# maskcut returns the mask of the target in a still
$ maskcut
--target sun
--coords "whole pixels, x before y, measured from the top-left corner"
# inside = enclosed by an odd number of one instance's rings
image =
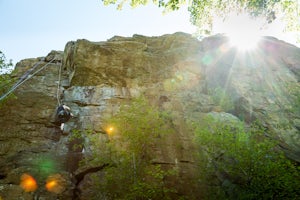
[[[246,51],[254,49],[257,45],[259,41],[262,34],[262,32],[261,28],[263,25],[263,20],[255,19],[254,19],[247,14],[246,13],[240,14],[236,14],[232,13],[225,21],[221,20],[215,20],[214,23],[214,28],[213,32],[218,33],[225,33],[225,35],[229,37],[229,41],[231,46],[236,48],[241,51]]]
[[[258,43],[260,40],[260,36],[258,35],[253,34],[237,33],[230,33],[228,34],[227,34],[229,38],[229,42],[230,46],[236,47],[238,50],[243,51],[248,51],[253,50],[257,47]]]

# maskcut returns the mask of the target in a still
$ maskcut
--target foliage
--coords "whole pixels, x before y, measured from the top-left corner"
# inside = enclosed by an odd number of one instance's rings
[[[147,158],[151,153],[151,149],[148,147],[154,144],[155,139],[164,135],[171,131],[165,126],[165,122],[162,117],[162,113],[158,111],[155,107],[149,105],[148,101],[143,97],[135,99],[130,103],[130,106],[126,105],[121,106],[120,112],[109,121],[119,131],[121,143],[127,144],[127,148],[131,151],[136,154],[142,154],[141,157]]]
[[[0,74],[2,74],[6,73],[6,74],[10,72],[13,65],[12,62],[12,61],[11,59],[8,63],[5,56],[3,52],[1,50],[0,52]]]
[[[89,135],[91,131],[89,130],[82,131],[77,129],[73,129],[71,132],[70,137],[69,135],[68,141],[71,146],[70,150],[72,151],[76,151],[81,150],[81,149],[85,147],[84,146],[83,142],[84,138],[85,135]]]
[[[232,110],[234,108],[234,104],[233,100],[230,96],[226,91],[226,90],[220,87],[215,87],[217,88],[211,89],[208,92],[208,93],[212,98],[212,99],[215,104],[220,106],[225,112],[228,111]]]
[[[13,80],[10,75],[9,73],[10,73],[13,66],[12,61],[7,62],[5,55],[0,50],[0,96],[6,92],[8,91],[8,90],[12,85]],[[0,108],[1,106],[7,98],[0,102]]]
[[[98,183],[96,186],[96,191],[100,191],[103,196],[107,199],[169,199],[168,194],[175,191],[168,187],[165,182],[167,177],[176,175],[176,170],[171,168],[164,168],[160,165],[151,163],[153,152],[152,153],[156,141],[163,138],[168,134],[172,133],[172,129],[168,127],[164,114],[149,104],[143,96],[136,99],[132,99],[129,105],[127,104],[121,105],[120,110],[117,114],[106,120],[107,127],[113,127],[113,131],[107,131],[107,142],[99,141],[100,138],[94,134],[90,134],[89,138],[94,147],[92,156],[93,160],[93,164],[99,165],[105,163],[111,163],[112,167],[105,169],[104,177],[94,176],[94,182]],[[101,136],[103,140],[103,133]]]
[[[264,136],[265,130],[260,126],[254,123],[248,131],[241,123],[231,124],[225,124],[208,117],[203,119],[198,123],[193,123],[193,129],[195,132],[196,141],[199,146],[199,163],[202,183],[207,186],[209,191],[207,194],[207,199],[295,199],[299,197],[300,183],[299,168],[284,156],[282,152],[276,148],[276,142]]]
[[[285,83],[285,87],[287,92],[287,94],[286,96],[290,97],[290,109],[288,109],[288,112],[291,113],[295,113],[296,115],[300,115],[300,86],[298,84],[291,82],[293,83]]]
[[[271,23],[278,17],[282,17],[285,22],[286,20],[286,28],[289,30],[298,31],[300,30],[300,26],[298,22],[298,18],[300,14],[299,4],[297,1],[289,0],[194,0],[190,1],[182,0],[183,1],[175,0],[153,0],[152,2],[157,5],[166,9],[167,11],[172,10],[178,10],[182,6],[188,3],[189,5],[188,9],[190,13],[190,18],[192,23],[200,28],[202,34],[209,34],[212,28],[213,19],[216,17],[221,17],[224,19],[229,16],[229,14],[233,12],[240,13],[248,13],[254,17],[264,17],[267,23]],[[114,4],[118,4],[118,9],[122,9],[123,5],[128,1],[122,0],[102,0],[105,5]],[[147,0],[131,0],[129,4],[133,7],[140,5],[144,5],[150,2]]]

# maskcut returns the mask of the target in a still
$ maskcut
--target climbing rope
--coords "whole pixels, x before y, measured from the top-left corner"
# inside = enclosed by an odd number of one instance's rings
[[[61,62],[59,69],[59,70],[58,74],[59,72],[58,79],[57,94],[58,107],[59,106],[61,105],[60,97],[59,96],[60,92],[60,88],[61,74],[62,64]]]
[[[22,75],[17,83],[15,83],[15,86],[22,82],[24,80],[29,76],[31,72],[35,70],[42,62],[43,61],[40,61],[37,63],[30,69],[24,74]]]
[[[13,91],[20,85],[27,80],[25,79],[27,78],[31,75],[29,74],[38,67],[42,61],[41,61],[37,63],[30,69],[24,74],[20,77],[18,82],[14,84],[14,86],[10,89]]]
[[[10,89],[12,89],[25,79],[35,68],[37,68],[42,61],[41,61],[37,63],[30,69],[20,77],[18,82],[16,82],[12,88]],[[5,83],[2,85],[0,87],[3,88],[8,85],[12,82],[13,82],[15,78],[11,78],[7,83]]]
[[[30,79],[36,74],[47,67],[50,64],[54,61],[54,57],[52,60],[47,63],[42,67],[38,70],[36,71],[32,74],[29,74],[36,68],[37,68],[42,61],[41,61],[36,64],[23,75],[20,79],[10,90],[0,97],[0,101],[7,97],[9,95],[16,89],[25,82]]]

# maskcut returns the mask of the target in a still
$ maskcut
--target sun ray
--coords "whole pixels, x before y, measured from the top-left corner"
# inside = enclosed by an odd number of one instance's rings
[[[238,50],[243,51],[248,51],[253,50],[257,47],[259,40],[260,42],[260,38],[258,35],[252,34],[241,33],[237,33],[233,32],[235,33],[230,33],[228,34],[229,38],[230,45],[238,48]]]

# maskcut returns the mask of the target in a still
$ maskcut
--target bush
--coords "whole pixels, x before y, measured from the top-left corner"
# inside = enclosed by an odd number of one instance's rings
[[[247,132],[242,123],[232,124],[231,125],[216,121],[212,118],[205,118],[197,123],[193,123],[193,129],[195,132],[195,140],[199,148],[199,163],[201,175],[201,183],[208,187],[207,199],[297,199],[300,194],[300,181],[299,168],[284,156],[282,152],[278,150],[276,142],[264,136],[265,131],[261,126],[253,125]]]
[[[154,107],[150,105],[144,97],[141,97],[136,99],[132,99],[129,104],[121,105],[119,112],[110,118],[105,120],[108,127],[114,128],[108,128],[107,133],[108,140],[100,145],[99,138],[90,135],[90,142],[94,145],[93,156],[92,155],[94,164],[100,165],[105,162],[110,164],[111,167],[105,169],[102,176],[95,175],[93,181],[96,185],[94,191],[99,191],[103,198],[110,199],[170,199],[169,194],[175,191],[168,187],[165,181],[167,177],[176,175],[176,169],[166,169],[159,165],[151,163],[153,152],[153,148],[157,140],[162,138],[173,131],[167,124],[165,115]]]
[[[221,107],[225,112],[228,111],[232,110],[234,107],[234,103],[232,98],[231,98],[229,93],[224,89],[220,87],[216,87],[218,88],[210,89],[208,92],[209,95],[211,96],[214,103],[215,104]]]

